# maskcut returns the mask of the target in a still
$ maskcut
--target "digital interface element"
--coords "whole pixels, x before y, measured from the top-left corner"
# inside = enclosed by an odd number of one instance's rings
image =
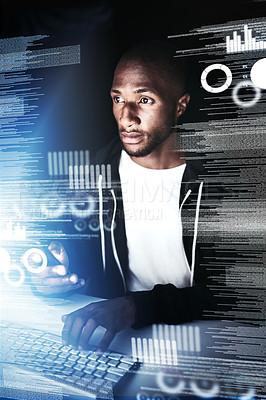
[[[81,150],[79,151],[58,151],[48,152],[48,170],[49,176],[58,176],[56,175],[64,176],[62,175],[68,176],[69,172],[69,167],[72,166],[72,168],[79,165],[84,167],[86,165],[90,165],[89,150]]]
[[[241,107],[245,108],[254,106],[259,100],[261,96],[261,92],[259,88],[255,86],[254,86],[252,82],[247,80],[246,80],[239,82],[234,88],[232,92],[232,96],[235,103]],[[238,92],[243,88],[248,88],[246,87],[250,87],[253,89],[254,93],[254,97],[250,100],[246,100],[246,96],[245,95],[245,100],[242,101],[238,95]]]
[[[4,279],[8,285],[16,287],[20,286],[24,284],[24,281],[27,285],[26,278],[26,272],[33,274],[37,274],[42,273],[46,269],[47,265],[51,266],[52,264],[53,255],[50,254],[49,260],[46,253],[41,247],[31,247],[26,250],[24,249],[28,247],[28,243],[22,244],[18,241],[2,241],[2,244],[7,247],[0,247],[1,267],[0,271],[3,275]],[[60,264],[60,262],[56,260],[55,264]]]
[[[196,71],[191,90],[192,111],[188,119],[178,128],[181,132],[181,144],[186,154],[187,160],[204,165],[201,174],[207,192],[209,187],[224,187],[226,194],[224,199],[221,203],[210,196],[201,201],[201,216],[198,235],[202,244],[213,251],[213,256],[206,258],[204,265],[215,279],[212,289],[221,310],[206,312],[206,317],[223,317],[244,323],[265,324],[265,225],[266,221],[265,176],[266,123],[265,110],[265,74],[266,40],[265,17],[249,20],[229,21],[225,23],[198,27],[179,35],[168,36],[170,43],[177,43],[176,58],[183,57],[194,66]],[[237,347],[234,351],[233,356],[244,354],[259,361],[261,357],[255,348],[260,333],[250,337],[246,331],[246,335],[234,334]],[[231,353],[233,346],[229,339],[232,332],[226,331],[217,344],[222,355]],[[188,214],[184,214],[183,233],[189,236],[191,231]],[[247,376],[253,376],[253,365],[252,361],[246,368]],[[227,46],[229,39],[234,40],[234,45],[230,41],[230,50]],[[253,387],[261,384],[260,377]],[[201,86],[200,90],[195,90],[197,83]],[[238,372],[238,367],[234,364],[233,370]],[[227,349],[223,352],[222,341]],[[193,95],[197,98],[193,105]]]
[[[105,164],[99,165],[90,165],[86,164],[84,165],[69,165],[69,188],[74,190],[81,189],[98,188],[99,184],[99,176],[102,176],[101,184],[103,188],[111,188],[111,164],[103,165]]]
[[[204,89],[209,92],[212,93],[220,93],[224,91],[231,85],[232,81],[232,74],[229,68],[226,66],[222,64],[212,64],[204,69],[201,76],[201,83]],[[208,73],[216,69],[219,70],[223,71],[225,74],[226,78],[225,82],[222,85],[218,87],[214,87],[210,86],[207,82],[207,79]]]
[[[197,380],[191,380],[190,383],[190,387],[195,395],[204,398],[212,398],[218,395],[220,391],[220,387],[218,383],[211,383],[206,380],[201,380],[203,381]]]
[[[265,228],[266,224],[265,201],[265,152],[266,144],[265,125],[265,45],[266,41],[265,18],[250,20],[236,21],[197,28],[185,34],[185,38],[198,40],[198,45],[194,47],[190,43],[182,50],[177,50],[177,56],[200,57],[197,86],[203,85],[203,101],[197,105],[200,110],[199,118],[183,124],[180,128],[182,144],[189,158],[193,159],[193,151],[197,151],[197,158],[202,160],[210,175],[200,177],[206,179],[206,184],[223,184],[231,193],[219,206],[210,198],[202,205],[200,229],[202,243],[214,243],[215,258],[205,260],[207,268],[218,272],[222,264],[222,273],[216,276],[216,295],[218,299],[238,297],[238,302],[227,315],[244,323],[242,329],[226,329],[220,332],[214,329],[213,333],[217,340],[215,347],[220,357],[216,359],[200,357],[202,346],[198,329],[183,330],[177,327],[172,331],[159,331],[159,326],[152,338],[132,338],[132,354],[149,364],[173,368],[160,371],[153,387],[140,390],[137,396],[140,400],[156,399],[179,400],[184,393],[203,398],[209,398],[220,395],[247,400],[254,398],[258,392],[265,396],[264,375],[265,362],[260,347],[265,337],[265,331],[251,331],[246,329],[245,323],[265,321]],[[45,94],[45,81],[41,68],[56,68],[61,65],[74,65],[80,62],[80,45],[36,50],[29,51],[29,47],[49,45],[49,36],[40,35],[30,37],[12,38],[0,41],[1,51],[0,68],[1,90],[6,89],[0,101],[1,133],[2,137],[0,146],[1,162],[1,227],[0,270],[3,283],[17,290],[26,283],[28,266],[42,269],[46,258],[35,252],[38,240],[49,241],[53,239],[90,239],[99,234],[99,223],[93,191],[97,186],[99,174],[103,175],[103,188],[112,187],[108,166],[91,166],[88,150],[76,151],[40,151],[38,145],[46,145],[45,138],[39,135],[38,117],[47,110],[39,108],[40,100]],[[40,159],[48,163],[48,179],[43,179]],[[108,215],[104,221],[104,230],[110,230],[110,219]],[[184,225],[184,232],[190,234],[189,220]],[[25,264],[20,257],[30,248]],[[40,71],[38,78],[31,73],[36,68]],[[9,239],[12,243],[11,248],[5,245]],[[14,254],[14,247],[18,247],[18,254]],[[246,358],[243,363],[241,358],[243,354]]]
[[[14,264],[10,264],[10,266],[6,269],[4,273],[5,279],[6,282],[11,286],[17,287],[22,285],[24,283],[25,277],[25,273],[23,269],[20,265]]]
[[[247,51],[261,50],[266,49],[266,40],[257,40],[257,38],[252,37],[252,29],[249,29],[247,24],[245,24],[243,29],[244,33],[244,38],[243,42],[242,39],[241,35],[237,31],[233,31],[233,39],[230,39],[230,35],[226,36],[226,47],[227,53],[233,53]]]
[[[90,161],[89,150],[81,150],[79,151],[60,151],[48,152],[47,158],[48,160],[48,173],[50,177],[68,177],[69,181],[69,189],[93,189],[98,187],[99,176],[102,175],[102,188],[111,188],[111,164],[103,165],[90,165]]]
[[[38,123],[42,116],[39,108],[44,95],[45,85],[44,75],[46,70],[62,67],[72,66],[80,63],[80,45],[76,45],[57,47],[49,47],[49,35],[36,35],[35,36],[19,37],[0,39],[0,55],[1,125],[0,129],[2,138],[0,171],[1,181],[8,180],[19,180],[25,178],[34,177],[42,171],[41,160],[45,154],[40,154],[39,145],[45,143],[44,137],[39,134]]]
[[[255,62],[256,63],[252,66],[250,74],[251,80],[254,86],[255,86],[262,89],[266,89],[266,79],[265,75],[266,65],[266,57]]]
[[[160,325],[152,324],[152,338],[138,338],[132,337],[131,339],[132,357],[136,360],[143,362],[152,364],[173,365],[178,365],[178,357],[180,353],[200,353],[201,349],[200,334],[199,326],[189,326],[183,325],[182,327],[178,325]]]
[[[41,249],[37,248],[31,248],[26,251],[23,256],[23,263],[26,269],[30,272],[35,274],[43,272],[47,266],[47,257],[46,255]]]
[[[168,340],[164,341],[162,338],[161,340],[155,339],[137,338],[137,340],[133,337],[131,338],[132,352],[132,356],[134,360],[138,360],[142,362],[153,364],[172,365],[177,365],[178,363],[177,351],[176,340]]]
[[[0,232],[0,240],[4,240],[25,241],[27,237],[26,232],[26,227],[24,226],[20,226],[22,225],[18,222],[14,225],[11,219],[4,226],[4,222],[2,223],[3,227]]]
[[[186,381],[185,380],[179,372],[180,371],[175,371],[175,373],[174,374],[170,374],[166,372],[160,371],[157,376],[157,382],[159,386],[162,391],[167,393],[168,394],[176,395],[182,393],[186,385]]]

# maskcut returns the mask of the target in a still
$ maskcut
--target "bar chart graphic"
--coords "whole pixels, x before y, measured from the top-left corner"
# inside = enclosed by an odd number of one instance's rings
[[[178,353],[182,353],[189,354],[187,353],[199,354],[201,350],[200,335],[200,331],[198,326],[181,326],[154,324],[152,327],[152,338],[139,338],[131,337],[131,343],[132,355],[133,359],[142,362],[153,364],[167,365],[178,366]]]
[[[82,189],[94,189],[98,188],[99,182],[99,176],[102,175],[102,187],[103,189],[107,188],[111,188],[111,164],[103,165],[105,164],[99,165],[90,165],[84,164],[86,165],[69,165],[69,188],[73,190]]]
[[[6,224],[6,226],[0,233],[0,240],[8,240],[21,241],[25,241],[26,239],[26,230],[25,226],[21,226],[19,222],[14,225],[12,220],[8,220],[10,221]]]
[[[50,177],[63,176],[68,176],[69,172],[69,166],[73,167],[77,165],[89,165],[90,162],[89,157],[89,150],[81,150],[79,151],[58,151],[48,152],[48,173]]]
[[[252,34],[252,29],[248,28],[248,25],[244,25],[244,30],[243,28],[244,33],[243,36],[236,31],[233,31],[233,38],[230,38],[230,35],[226,36],[226,47],[227,53],[235,53],[247,51],[261,50],[266,49],[266,41],[264,40],[257,40],[257,38],[253,37]]]
[[[58,151],[48,152],[48,175],[52,178],[68,177],[69,183],[69,187],[71,190],[84,189],[91,189],[98,188],[99,175],[102,175],[102,188],[111,188],[111,164],[103,165],[90,165],[90,161],[89,150],[81,150],[79,151]]]

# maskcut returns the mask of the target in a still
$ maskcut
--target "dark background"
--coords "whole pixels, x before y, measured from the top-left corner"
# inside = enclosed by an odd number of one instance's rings
[[[192,28],[204,25],[222,23],[227,21],[265,16],[266,1],[229,0],[215,1],[165,0],[160,2],[152,1],[78,1],[23,1],[1,0],[0,34],[2,38],[42,34],[49,35],[48,47],[52,47],[76,44],[81,45],[81,64],[77,65],[32,71],[33,76],[42,76],[44,95],[39,101],[39,117],[35,125],[35,134],[45,137],[46,150],[71,150],[88,149],[93,153],[112,138],[116,133],[116,126],[112,113],[111,101],[109,95],[114,67],[120,55],[130,46],[147,39],[161,39],[166,40],[167,36],[187,32]],[[191,111],[187,113],[187,118],[193,115],[193,102]]]

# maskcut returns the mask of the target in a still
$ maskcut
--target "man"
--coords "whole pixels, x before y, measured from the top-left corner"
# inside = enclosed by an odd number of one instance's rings
[[[63,343],[85,350],[93,331],[100,325],[107,329],[99,345],[101,349],[106,349],[118,331],[131,326],[138,327],[153,323],[166,323],[175,324],[201,318],[205,309],[213,307],[213,299],[206,285],[206,270],[200,263],[201,254],[196,247],[200,204],[204,194],[203,182],[198,180],[196,171],[186,162],[178,140],[177,125],[179,118],[185,111],[191,97],[186,91],[185,69],[181,60],[175,59],[172,47],[164,43],[150,42],[134,47],[122,56],[115,70],[111,92],[113,111],[118,127],[119,137],[96,156],[95,164],[111,164],[113,189],[102,189],[101,176],[98,185],[97,198],[100,239],[88,244],[91,248],[88,256],[80,258],[88,271],[88,294],[110,299],[94,303],[63,317],[64,326],[62,334]],[[84,280],[79,280],[75,274],[67,274],[68,256],[61,243],[52,243],[49,248],[63,264],[47,270],[40,276],[33,278],[37,289],[44,294],[69,292],[84,285]],[[187,219],[189,227],[184,237],[184,224],[180,217]],[[106,219],[112,222],[109,231],[104,230],[103,226]]]

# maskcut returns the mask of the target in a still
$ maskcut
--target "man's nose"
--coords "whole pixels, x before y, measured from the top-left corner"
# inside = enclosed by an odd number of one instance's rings
[[[139,125],[140,123],[140,119],[138,115],[136,107],[132,104],[127,104],[122,108],[120,118],[120,122],[123,126],[124,128],[129,127],[135,124]]]

